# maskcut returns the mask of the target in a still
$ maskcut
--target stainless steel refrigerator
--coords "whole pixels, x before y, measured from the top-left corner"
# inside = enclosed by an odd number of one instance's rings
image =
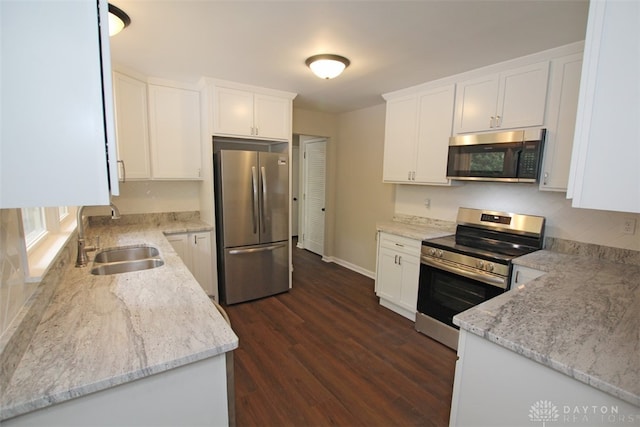
[[[219,292],[221,301],[226,304],[233,304],[256,299],[287,291],[289,287],[289,176],[288,154],[255,151],[221,150],[214,154],[216,222]]]

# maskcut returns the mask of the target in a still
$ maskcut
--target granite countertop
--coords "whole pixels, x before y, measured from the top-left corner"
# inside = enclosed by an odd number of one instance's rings
[[[164,223],[112,225],[92,225],[87,231],[87,237],[99,235],[102,247],[148,244],[158,248],[165,264],[158,268],[116,275],[94,276],[90,274],[91,264],[84,268],[66,267],[59,283],[25,352],[0,399],[0,419],[5,419],[174,368],[231,351],[238,347],[238,338],[186,267],[163,234],[211,230],[210,226],[199,221],[173,222]],[[93,259],[95,252],[88,255]]]
[[[466,330],[636,406],[640,405],[640,265],[616,263],[589,257],[564,254],[543,250],[517,258],[515,264],[547,272],[543,276],[455,316],[454,323]]]
[[[427,239],[437,238],[453,234],[455,233],[447,228],[439,225],[411,223],[396,221],[381,221],[376,224],[377,230],[384,232],[409,238],[421,241]]]

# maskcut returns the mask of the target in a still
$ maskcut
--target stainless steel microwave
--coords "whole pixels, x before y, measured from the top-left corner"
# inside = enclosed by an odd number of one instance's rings
[[[543,145],[547,129],[533,128],[529,129],[494,133],[460,135],[450,138],[449,145],[447,171],[447,178],[457,180],[494,181],[513,182],[537,182],[539,175],[542,161]]]

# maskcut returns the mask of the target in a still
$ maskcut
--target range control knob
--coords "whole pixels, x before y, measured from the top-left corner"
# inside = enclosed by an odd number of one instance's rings
[[[444,254],[443,249],[442,251],[441,249],[437,251],[437,257],[442,258]]]
[[[486,266],[486,270],[490,272],[492,272],[494,269],[494,264],[492,263],[488,263]]]
[[[436,252],[436,250],[434,248],[430,248],[428,253],[430,254],[428,255],[435,256]]]
[[[482,269],[484,269],[484,261],[480,260],[479,259],[476,263],[477,268]]]

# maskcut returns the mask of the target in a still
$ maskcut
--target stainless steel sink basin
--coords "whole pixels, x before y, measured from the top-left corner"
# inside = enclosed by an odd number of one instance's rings
[[[109,275],[130,272],[138,271],[160,267],[160,266],[164,265],[164,261],[159,258],[146,258],[148,259],[133,260],[129,261],[105,263],[93,266],[91,270],[91,274],[96,275]]]
[[[91,272],[94,275],[108,275],[124,273],[145,270],[159,267],[165,264],[161,257],[157,248],[147,245],[134,245],[106,249],[96,254]]]
[[[158,249],[154,247],[146,245],[138,245],[134,246],[128,246],[105,249],[95,255],[94,263],[103,263],[120,262],[137,260],[141,260],[149,258],[158,257],[159,253]]]

